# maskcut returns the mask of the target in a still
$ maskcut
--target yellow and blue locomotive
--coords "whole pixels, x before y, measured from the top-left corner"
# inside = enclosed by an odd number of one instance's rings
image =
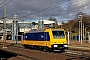
[[[23,37],[22,43],[25,48],[29,47],[30,48],[34,48],[35,47],[48,50],[61,50],[59,51],[64,50],[68,48],[67,40],[66,39],[66,35],[64,29],[54,29],[48,28],[50,29],[46,29],[41,31],[31,31],[24,34],[24,39]]]

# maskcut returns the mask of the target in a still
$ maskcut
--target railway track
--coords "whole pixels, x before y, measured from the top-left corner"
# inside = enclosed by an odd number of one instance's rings
[[[28,56],[24,54],[14,52],[4,49],[0,49],[0,51],[1,51],[11,54],[15,56],[19,56],[20,58],[20,56],[24,58],[26,60],[26,59],[29,60],[29,59],[32,60],[41,60],[39,59],[34,57]],[[0,59],[2,60],[3,59],[3,60],[7,58],[1,58]],[[15,47],[16,47],[16,46],[15,45]]]
[[[61,54],[64,55],[72,57],[71,59],[78,58],[82,59],[83,60],[90,60],[90,55],[86,54],[90,52],[86,52],[76,51],[68,51]]]
[[[52,55],[53,53],[57,55],[58,53],[58,55],[61,54],[59,55],[69,56],[70,58],[65,59],[68,60],[72,60],[76,59],[85,60],[90,60],[90,52],[87,51],[87,52],[78,51],[68,50],[67,51],[59,53],[57,52],[51,52]]]
[[[89,53],[88,51],[87,52],[84,52],[82,51],[82,52],[81,51],[73,51],[73,50],[68,50],[66,52],[63,52],[63,53],[57,53],[57,52],[44,52],[39,50],[34,50],[34,51],[36,51],[40,53],[41,52],[41,53],[47,53],[47,54],[51,54],[51,55],[63,55],[63,56],[68,56],[69,58],[66,58],[66,60],[82,59],[81,60],[90,60],[90,55],[88,55]],[[26,54],[19,54],[19,53],[15,53],[13,52],[13,53],[16,54],[17,56],[22,56],[22,57],[25,57],[25,59],[29,60],[28,59],[31,59],[31,60],[43,60],[44,59],[36,58],[37,57],[27,56]],[[32,51],[30,49],[24,49],[25,48],[19,45],[15,45],[15,44],[9,44],[8,47],[12,47],[17,49],[29,50],[29,51]],[[32,50],[33,51],[33,50]],[[10,51],[9,51],[10,52]],[[83,53],[82,53],[83,52]],[[87,53],[88,53],[88,54]]]
[[[17,58],[22,58],[26,60],[40,60],[40,59],[29,56],[28,56],[24,54],[18,53],[11,51],[10,51],[6,49],[0,49],[0,51],[6,52],[11,54],[15,56],[20,56]],[[8,47],[20,48],[24,49],[24,47],[20,46],[19,47],[20,43],[19,45],[13,44],[8,43],[7,46]],[[8,58],[0,58],[0,60],[3,60]],[[1,45],[2,45],[2,44],[1,43]]]

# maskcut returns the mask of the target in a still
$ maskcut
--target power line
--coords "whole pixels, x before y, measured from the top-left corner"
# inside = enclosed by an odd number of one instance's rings
[[[13,0],[10,0],[1,7],[0,8],[2,8],[12,1]]]
[[[34,15],[34,14],[43,13],[44,14],[44,13],[46,14],[45,12],[50,11],[48,12],[48,15],[49,13],[53,13],[54,14],[54,12],[58,14],[62,13],[63,15],[67,15],[67,18],[69,13],[74,13],[79,11],[86,10],[86,9],[89,9],[89,4],[83,2],[86,2],[85,0],[81,0],[80,2],[79,0],[71,1],[69,0],[69,2],[65,0],[61,1],[55,3],[50,5],[42,6],[42,7],[37,8],[37,10],[39,10],[39,11],[35,12],[34,11],[31,13],[20,17],[26,17],[30,15]],[[61,11],[58,12],[58,10],[57,11],[50,12],[52,10],[59,8],[60,6],[59,6],[59,3],[61,6],[63,6],[63,9],[66,9],[66,10],[63,10],[63,12]],[[28,8],[30,5],[26,6],[25,8]],[[20,14],[21,11],[20,12],[16,12],[16,13]],[[87,6],[87,8],[86,9],[83,8]],[[81,4],[79,7],[78,4]],[[34,4],[31,5],[32,7]],[[65,4],[65,2],[68,2]],[[81,3],[83,3],[82,5]],[[67,7],[66,5],[68,5]],[[42,7],[44,7],[43,9]],[[89,1],[89,0],[88,0]],[[68,4],[67,4],[68,3]],[[42,9],[41,9],[42,8]],[[39,9],[40,9],[40,10]],[[64,12],[64,13],[63,13]]]
[[[83,9],[83,7],[85,7],[85,4],[80,6],[80,9]],[[69,12],[72,12],[72,10],[71,9],[64,14],[68,14]],[[79,4],[84,2],[80,2],[76,4]],[[73,12],[76,12],[77,10],[73,11]],[[60,13],[60,12],[57,11],[57,13]],[[88,6],[89,4],[88,5],[86,4]],[[61,12],[61,13],[63,13]],[[85,2],[85,1],[84,1]],[[53,13],[53,12],[52,12]]]
[[[39,7],[36,9],[41,9],[40,11],[43,10],[43,9],[40,8],[45,7],[44,9],[48,8],[49,8],[50,4],[45,6]],[[58,1],[51,4],[51,5],[55,4],[59,2],[60,3],[64,3],[60,1]],[[39,12],[38,10],[37,12]],[[26,16],[27,16],[27,15],[26,14]]]
[[[33,3],[21,9],[19,9],[21,10],[8,15],[9,17],[9,15],[13,15],[15,13],[18,15],[19,14],[25,9],[33,5],[34,3],[34,5],[38,2],[40,1],[38,0]]]
[[[19,18],[26,17],[28,17],[26,16],[39,13],[42,11],[46,11],[48,9],[53,8],[53,7],[58,5],[59,4],[64,2],[63,0],[62,2],[60,1],[56,2],[53,4],[44,6],[42,7],[46,7],[40,10],[36,12],[38,13],[36,13],[34,12],[23,16]],[[38,8],[36,9],[38,9],[42,8],[40,7]]]
[[[86,5],[82,6],[80,7],[82,8]],[[70,9],[69,11],[71,11]],[[80,4],[80,3],[79,2],[79,4]],[[68,11],[67,10],[67,12],[68,12]]]
[[[30,6],[31,5],[27,6],[24,8],[22,9],[24,9]],[[36,2],[31,4],[32,5],[36,3],[37,2],[38,2],[37,0]],[[21,11],[17,13],[18,14],[20,14]],[[26,16],[28,16],[27,14]],[[38,7],[38,9],[39,9],[39,8]],[[29,15],[30,15],[30,14],[29,13]]]
[[[16,12],[16,14],[20,14],[22,11],[21,10],[23,10],[31,6],[36,5],[34,4],[41,1],[35,1],[35,2],[27,6],[22,9],[18,12]],[[45,7],[50,5],[45,5],[47,6],[42,6]],[[40,8],[36,8],[39,9],[43,7],[38,7]],[[57,3],[56,1],[55,3]],[[28,16],[27,14],[26,16]],[[58,0],[58,2],[59,2],[59,1]]]
[[[54,6],[49,6],[51,7],[45,8],[44,12],[45,11],[47,10],[45,9],[49,9],[48,10]],[[26,15],[26,16],[30,15],[34,14],[33,13]],[[39,14],[41,11],[40,9],[40,11]],[[64,2],[65,2],[65,1],[64,0]],[[43,10],[43,9],[42,8],[42,10]],[[25,17],[25,16],[24,16],[24,17]]]
[[[47,7],[47,10],[49,7],[49,9],[54,6],[46,7],[45,5],[45,8],[43,9],[42,10],[44,10],[45,9],[45,12]],[[34,14],[35,13],[33,13],[26,15],[26,16]],[[62,3],[60,0],[59,3]],[[64,0],[63,2],[65,2]],[[55,5],[57,5],[56,3]],[[23,17],[25,17],[24,15]],[[57,1],[57,3],[58,3],[58,2]],[[41,10],[40,10],[40,11],[41,11]]]
[[[0,3],[1,6],[6,0],[4,0],[4,1]]]

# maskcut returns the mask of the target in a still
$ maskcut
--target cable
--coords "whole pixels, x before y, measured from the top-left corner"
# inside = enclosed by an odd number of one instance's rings
[[[53,7],[53,6],[47,7],[45,6],[46,8],[43,9],[46,9],[47,8],[48,9],[49,8],[50,9],[50,7]],[[27,17],[28,15],[32,15],[33,13],[26,15]],[[63,3],[61,1],[59,3]],[[44,10],[42,9],[42,10]],[[58,2],[57,2],[58,3]],[[41,10],[40,10],[41,11]],[[24,17],[25,17],[25,16]]]
[[[13,0],[10,0],[1,7],[0,8],[4,7],[6,5],[12,1]]]
[[[69,2],[69,4],[71,4],[71,5],[69,5],[69,8],[68,8],[64,6],[64,8],[67,8],[67,10],[64,10],[65,13],[60,12],[58,13],[58,11],[55,12],[55,13],[57,12],[58,14],[60,13],[62,13],[63,15],[66,15],[67,14],[67,16],[66,17],[68,17],[68,15],[69,13],[74,13],[83,10],[83,9],[86,10],[86,9],[83,8],[87,6],[88,8],[87,9],[89,9],[89,4],[83,2],[87,2],[85,0],[83,0],[81,2],[79,2],[79,0],[77,0],[72,3],[72,2]],[[24,16],[22,17],[25,17],[26,16],[26,17],[30,15],[36,14],[41,12],[43,12],[43,13],[52,9],[55,9],[57,5],[55,7],[48,8],[46,7],[38,12],[36,13],[35,12]],[[80,6],[74,6],[81,3],[85,3],[80,5]],[[51,12],[51,13],[54,13],[54,12]],[[76,2],[77,2],[77,3]],[[63,4],[63,3],[62,3]],[[74,3],[74,4],[73,4]],[[50,13],[50,12],[49,13]]]
[[[53,9],[51,8],[61,3],[61,1],[58,3],[57,1],[58,4],[53,5],[49,7],[44,8],[45,10],[44,11],[46,11],[47,8],[49,11],[50,8]],[[40,13],[42,11],[43,11],[43,9],[41,10],[39,10],[41,11],[37,13]],[[32,14],[30,14],[26,15],[27,16]],[[25,17],[25,16],[24,16],[24,17]]]
[[[37,11],[37,13],[40,13],[41,11],[46,11],[46,9],[49,9],[63,2],[63,1],[61,2],[61,1],[55,2],[56,3],[49,6],[47,5],[47,6],[42,6],[46,8],[42,9],[41,10]],[[20,18],[25,17],[29,15],[35,14],[35,12],[31,13],[31,14],[28,14],[21,17]],[[40,8],[37,8],[37,9],[40,9]],[[44,9],[45,9],[45,10]],[[39,12],[40,11],[40,12]]]
[[[85,4],[79,7],[82,8],[87,5],[87,3],[85,6]],[[70,13],[68,12],[70,11],[71,12],[73,10],[71,10],[67,11],[66,14]],[[84,2],[78,2],[80,3],[76,3],[79,4]],[[88,4],[88,5],[89,5],[90,4]],[[74,12],[75,12],[75,11],[74,10]],[[57,13],[58,13],[58,12],[57,11]]]
[[[48,5],[47,5],[40,7],[37,8],[37,10],[40,9],[42,10],[39,11],[44,10],[42,9],[40,8],[45,7],[44,9],[48,8],[49,8],[50,4]],[[60,4],[61,2],[62,1],[58,1],[56,2],[51,4],[52,5],[59,2]],[[38,10],[37,12],[39,12]],[[62,2],[62,3],[63,3],[64,2]],[[51,5],[51,7],[52,7],[52,6]]]
[[[6,0],[4,0],[4,1],[0,3],[1,6]]]
[[[25,6],[24,10],[26,8]],[[34,3],[33,2],[33,4],[34,4]],[[31,3],[31,5],[32,5],[32,4]],[[28,7],[28,6],[27,5],[27,7]],[[21,12],[21,11],[20,10],[20,12]],[[18,14],[19,14],[19,13],[18,12]]]
[[[40,8],[36,8],[39,9],[43,7],[38,7]],[[46,7],[45,5],[44,7]],[[19,14],[18,12],[17,14]],[[28,16],[27,14],[26,16]],[[34,3],[33,2],[33,4],[34,4]],[[31,5],[32,5],[32,4],[31,3]],[[47,4],[47,6],[48,6],[48,5]],[[28,6],[27,5],[27,7],[28,7]],[[25,8],[24,7],[24,9],[25,9]],[[20,12],[21,12],[21,11],[20,10]]]
[[[36,12],[34,11],[32,13],[23,16],[20,16],[21,19],[22,17],[26,17],[31,15],[35,15],[36,14],[36,15],[42,13],[43,14],[45,13],[46,14],[46,12],[48,12],[48,14],[47,15],[50,15],[52,13],[54,14],[54,12],[57,13],[57,15],[61,13],[64,16],[64,15],[67,15],[66,17],[68,17],[69,15],[68,15],[69,13],[74,13],[73,16],[73,17],[75,13],[80,11],[89,9],[89,3],[87,1],[89,1],[90,2],[89,0],[86,1],[86,0],[81,0],[80,2],[79,0],[74,0],[73,2],[72,0],[68,0],[68,1],[67,0],[63,0],[63,1],[57,1],[56,3],[50,5],[47,5],[37,8],[37,10],[40,10]],[[60,11],[58,12],[58,10],[57,11],[54,11],[52,12],[52,10],[56,9],[62,6],[63,11]],[[33,6],[35,4],[29,5],[24,8],[28,8],[29,6]],[[15,13],[20,14],[21,11]],[[88,7],[86,9],[84,9],[84,7]],[[78,6],[78,4],[81,4],[81,5]],[[83,4],[81,4],[82,2]],[[43,9],[42,7],[44,7]],[[66,9],[65,11],[64,9]],[[67,2],[65,3],[65,2]],[[62,5],[60,6],[60,5]],[[66,5],[68,5],[66,6]],[[86,3],[85,2],[86,2]],[[41,8],[41,9],[40,9]],[[23,10],[23,9],[22,9]],[[49,12],[48,11],[49,11]],[[62,13],[63,12],[63,13]]]
[[[17,15],[21,13],[22,11],[20,10],[23,10],[33,5],[34,4],[35,4],[40,1],[38,0],[29,5],[21,9],[19,10],[21,11],[15,12]],[[13,15],[13,14],[14,13],[10,14],[7,16]]]

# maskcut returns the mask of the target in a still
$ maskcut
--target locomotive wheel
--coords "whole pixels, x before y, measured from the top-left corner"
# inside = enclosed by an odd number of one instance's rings
[[[32,46],[30,46],[30,49],[33,50],[35,48]]]
[[[24,48],[27,49],[29,47],[26,45],[24,45]]]
[[[49,49],[49,52],[53,52],[54,50],[53,49]]]

